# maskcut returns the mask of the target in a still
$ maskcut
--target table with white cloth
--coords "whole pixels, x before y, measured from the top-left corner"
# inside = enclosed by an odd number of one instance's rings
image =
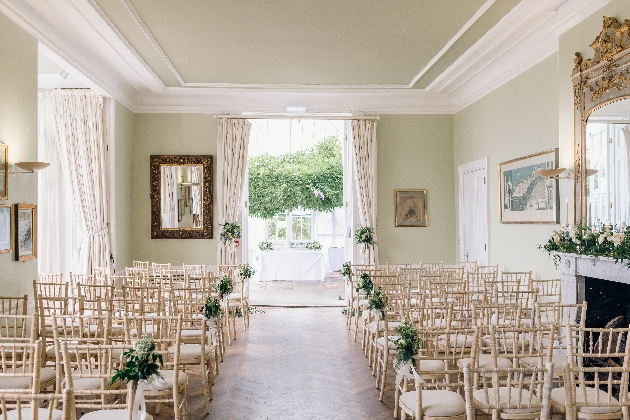
[[[326,271],[323,256],[320,251],[297,250],[295,251],[269,251],[261,253],[259,263],[259,281],[272,281],[277,280],[298,281],[302,280],[319,281],[323,281]]]

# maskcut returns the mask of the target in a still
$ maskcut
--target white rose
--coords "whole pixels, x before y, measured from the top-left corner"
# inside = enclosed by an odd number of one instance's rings
[[[598,237],[598,243],[601,244],[606,240],[607,236],[604,234],[603,234]]]
[[[553,241],[557,244],[559,244],[560,240],[560,237],[558,235],[554,235],[556,236],[553,236]]]
[[[579,244],[577,245],[581,244],[581,241],[575,238],[572,239],[574,243]]]

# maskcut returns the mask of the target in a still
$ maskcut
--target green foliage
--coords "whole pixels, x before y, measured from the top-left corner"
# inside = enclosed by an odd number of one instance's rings
[[[220,239],[224,242],[230,242],[237,238],[241,238],[241,227],[238,223],[234,222],[228,222],[219,226],[223,227],[220,234]]]
[[[249,305],[248,309],[248,313],[250,314],[265,313],[265,311]],[[239,306],[238,306],[234,308],[234,316],[237,318],[242,318],[243,316],[243,312],[241,307]]]
[[[265,241],[263,241],[258,244],[259,251],[269,251],[273,250],[273,246],[271,242]]]
[[[265,219],[269,219],[278,214],[297,209],[313,210],[325,212],[331,211],[336,207],[342,206],[343,200],[343,172],[341,144],[337,136],[331,136],[326,138],[311,149],[277,156],[266,154],[249,158],[249,215]]]
[[[153,375],[157,375],[162,379],[162,375],[158,372],[159,365],[163,366],[163,362],[162,355],[158,353],[154,353],[155,348],[155,344],[151,335],[143,335],[141,339],[135,347],[123,353],[123,359],[125,363],[124,367],[116,372],[112,379],[111,386],[118,381],[134,381],[133,386],[135,390],[139,380],[147,379]]]
[[[223,276],[219,281],[217,284],[216,288],[218,293],[222,296],[224,296],[228,295],[233,292],[234,287],[232,279],[226,276]]]
[[[216,297],[209,296],[206,301],[203,310],[204,316],[208,319],[220,317],[222,313],[222,310],[220,304],[220,300]]]
[[[385,316],[384,311],[388,301],[388,297],[383,294],[382,287],[378,286],[374,291],[373,295],[370,297],[368,309],[371,310],[375,310],[380,311],[384,320]]]
[[[312,250],[317,251],[322,249],[322,244],[317,241],[314,241],[306,243],[305,248],[309,250]]]
[[[398,339],[392,341],[395,345],[399,356],[394,362],[396,367],[398,368],[405,363],[411,360],[413,356],[417,353],[421,345],[421,340],[420,340],[413,324],[407,319],[398,327],[396,329],[399,335]]]
[[[252,268],[249,264],[242,264],[240,265],[239,266],[239,276],[243,279],[250,279],[256,272],[256,270]]]
[[[614,227],[609,224],[601,225],[595,229],[582,224],[576,224],[578,225],[566,227],[553,231],[547,243],[537,246],[550,253],[554,252],[580,254],[595,257],[608,257],[613,259],[618,262],[626,259],[626,263],[630,268],[630,228],[624,224]],[[560,260],[559,255],[553,255],[554,262],[557,266]]]
[[[359,292],[361,289],[367,295],[371,295],[373,288],[373,282],[370,276],[366,273],[362,273],[360,277],[357,285],[356,292]]]
[[[350,279],[352,275],[352,271],[351,264],[348,260],[348,262],[345,262],[342,266],[340,273],[348,279]]]
[[[374,229],[370,227],[364,226],[359,225],[359,228],[355,231],[355,235],[356,243],[359,244],[363,243],[368,244],[374,244]]]

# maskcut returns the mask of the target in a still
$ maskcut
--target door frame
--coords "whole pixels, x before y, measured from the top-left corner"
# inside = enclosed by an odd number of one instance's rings
[[[458,229],[459,261],[465,261],[463,238],[464,234],[464,214],[462,210],[464,198],[463,185],[464,174],[475,171],[482,171],[484,178],[486,187],[485,190],[486,216],[484,219],[484,228],[485,242],[487,245],[485,251],[485,263],[489,265],[489,253],[490,245],[488,240],[489,234],[488,187],[488,173],[487,169],[488,165],[488,156],[480,159],[460,165],[458,167],[458,193],[459,197],[458,214]]]

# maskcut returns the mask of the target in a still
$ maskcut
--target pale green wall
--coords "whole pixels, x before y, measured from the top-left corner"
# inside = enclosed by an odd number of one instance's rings
[[[377,124],[377,228],[380,263],[425,262],[442,262],[450,264],[455,262],[455,207],[454,203],[455,189],[455,179],[453,175],[453,115],[383,115]],[[395,189],[427,189],[428,227],[395,227],[394,216],[394,193]]]
[[[216,161],[218,121],[210,115],[198,114],[135,114],[132,152],[133,202],[128,211],[133,212],[133,259],[180,265],[184,263],[216,265],[218,227],[216,221],[217,217],[216,192]],[[209,154],[214,156],[213,167],[213,225],[214,239],[151,239],[150,230],[150,183],[149,179],[150,155],[187,155]]]
[[[121,104],[116,101],[115,110],[115,136],[114,161],[115,184],[114,189],[115,199],[115,266],[118,272],[123,272],[125,266],[131,266],[133,258],[133,229],[132,218],[133,196],[132,155],[134,114]]]
[[[542,278],[557,278],[559,274],[546,254],[537,249],[537,245],[546,241],[551,229],[558,225],[500,224],[499,219],[499,196],[498,163],[558,147],[558,55],[555,54],[455,115],[454,120],[454,175],[458,166],[484,157],[488,157],[489,253],[489,264],[499,264],[500,270],[511,271],[533,270],[535,276]],[[458,207],[458,190],[454,187],[455,206]],[[562,204],[566,197],[561,195]]]
[[[0,13],[0,142],[9,145],[9,162],[30,161],[37,161],[37,43],[35,39],[5,16]],[[0,283],[3,295],[32,294],[32,282],[37,276],[37,260],[22,262],[14,262],[14,253],[2,253],[0,257]],[[0,204],[18,203],[37,204],[37,174],[19,174],[9,180],[8,201],[0,201]],[[39,249],[39,255],[47,251]]]

